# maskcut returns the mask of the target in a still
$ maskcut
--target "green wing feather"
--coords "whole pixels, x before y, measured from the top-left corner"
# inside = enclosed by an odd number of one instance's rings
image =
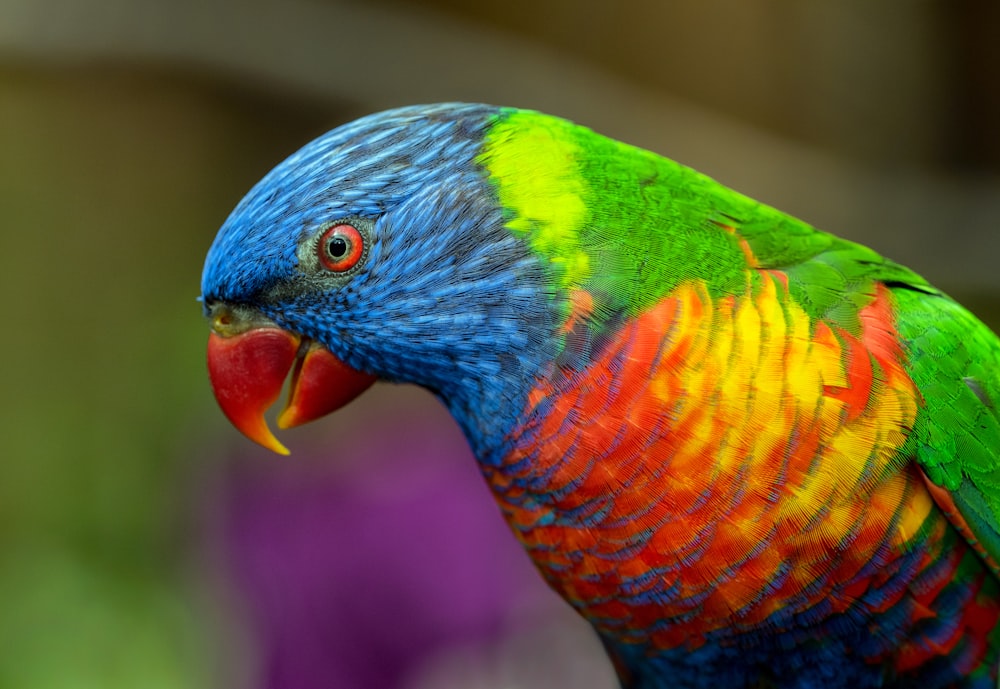
[[[975,538],[995,562],[1000,562],[1000,422],[996,405],[1000,397],[1000,342],[991,330],[963,307],[945,296],[934,296],[897,288],[894,292],[898,307],[897,326],[909,356],[908,371],[923,396],[923,405],[908,443],[908,448],[930,481],[948,491]]]

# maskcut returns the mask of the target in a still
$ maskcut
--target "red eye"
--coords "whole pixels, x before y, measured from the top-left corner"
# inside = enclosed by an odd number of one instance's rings
[[[345,224],[339,224],[331,227],[324,232],[319,241],[318,248],[319,259],[324,268],[333,272],[345,272],[354,267],[360,260],[363,254],[364,246],[363,236],[355,227]]]

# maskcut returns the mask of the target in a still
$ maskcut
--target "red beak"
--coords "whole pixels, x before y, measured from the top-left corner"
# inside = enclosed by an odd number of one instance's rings
[[[211,331],[209,338],[207,355],[209,376],[215,396],[223,412],[234,426],[250,439],[280,454],[290,454],[268,428],[264,414],[277,400],[290,370],[292,374],[288,402],[276,421],[281,429],[294,427],[316,419],[340,408],[355,398],[375,381],[375,377],[348,367],[322,346],[275,327],[257,327],[227,337]]]

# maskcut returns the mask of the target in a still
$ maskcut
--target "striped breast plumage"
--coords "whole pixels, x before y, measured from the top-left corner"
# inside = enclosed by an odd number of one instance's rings
[[[734,191],[674,161],[540,112],[455,103],[408,107],[364,118],[319,138],[270,172],[235,209],[211,247],[202,279],[205,311],[213,326],[208,357],[216,396],[236,427],[271,449],[283,449],[267,428],[262,411],[278,396],[290,366],[292,399],[278,423],[293,426],[337,407],[377,378],[423,386],[441,399],[462,428],[505,516],[549,584],[593,624],[608,648],[628,689],[706,688],[819,689],[994,689],[1000,649],[1000,339],[972,314],[907,267]]]
[[[785,275],[766,270],[740,295],[713,295],[703,281],[687,281],[603,338],[586,366],[564,365],[534,388],[504,463],[483,468],[507,520],[549,583],[594,625],[634,687],[733,686],[829,687],[900,686],[952,686],[996,686],[997,639],[987,634],[998,619],[997,584],[980,558],[935,506],[922,475],[901,449],[920,409],[920,395],[906,371],[891,316],[893,294],[883,285],[860,313],[858,334],[810,318],[790,295]],[[568,337],[586,329],[589,296],[578,290],[565,327]]]

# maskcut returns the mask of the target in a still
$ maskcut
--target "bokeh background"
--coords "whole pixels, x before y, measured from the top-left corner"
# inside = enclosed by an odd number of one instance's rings
[[[1000,291],[1000,7],[995,3],[736,0],[606,3],[559,0],[349,2],[345,0],[0,0],[0,380],[0,689],[594,688],[614,687],[611,672],[590,632],[541,585],[501,522],[456,427],[432,398],[419,390],[381,386],[331,419],[285,436],[292,458],[269,457],[233,432],[214,406],[203,369],[205,326],[197,302],[202,258],[218,226],[251,183],[302,143],[343,121],[388,106],[443,100],[483,101],[544,109],[674,157],[740,190],[914,266],[996,324]]]

